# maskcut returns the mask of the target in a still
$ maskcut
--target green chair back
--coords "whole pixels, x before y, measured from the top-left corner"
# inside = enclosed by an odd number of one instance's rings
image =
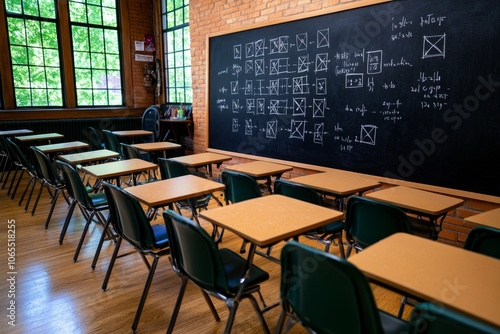
[[[109,205],[111,214],[114,215],[112,219],[113,225],[115,225],[119,234],[139,250],[145,252],[164,248],[168,243],[168,238],[166,234],[163,238],[155,237],[154,231],[150,223],[139,202],[123,189],[114,185],[104,182],[103,185]]]
[[[252,177],[245,174],[240,173],[231,171],[223,171],[221,175],[222,181],[226,187],[224,192],[225,196],[226,203],[235,203],[254,198],[261,197],[262,195],[260,189],[256,180]]]
[[[479,321],[445,308],[442,306],[427,302],[424,302],[417,305],[412,313],[410,321],[410,334],[440,334],[444,333],[463,334],[496,334],[500,333],[500,329]]]
[[[411,224],[407,215],[399,208],[393,205],[358,196],[351,196],[348,201],[347,205],[345,222],[346,226],[346,235],[347,239],[350,244],[362,249],[388,236],[398,232],[404,232],[413,234]]]
[[[177,161],[163,158],[158,158],[158,162],[160,173],[162,179],[168,179],[172,178],[191,174],[190,170],[183,164]]]
[[[119,153],[123,159],[124,155],[119,142],[115,134],[108,130],[102,130],[103,138],[106,149]]]
[[[464,244],[464,249],[470,250],[479,253],[500,259],[500,230],[491,227],[483,226],[478,226],[470,231]]]
[[[65,162],[58,160],[57,163],[59,166],[64,179],[66,184],[66,188],[69,195],[81,205],[85,207],[88,210],[92,210],[95,206],[92,200],[89,195],[87,187],[84,184],[77,171],[69,164]]]
[[[48,183],[54,186],[62,185],[64,182],[59,175],[57,171],[47,155],[35,147],[31,146],[30,149],[31,149],[36,160],[38,168],[37,168],[41,175],[45,180]]]
[[[378,310],[368,282],[364,275],[353,265],[345,260],[312,247],[291,240],[283,248],[281,254],[281,286],[280,291],[283,309],[277,328],[282,328],[284,321],[285,311],[297,318],[302,325],[317,333],[327,334],[332,333],[357,333],[361,334],[376,333],[384,333]]]
[[[318,192],[313,189],[306,186],[291,182],[281,179],[274,181],[274,189],[275,193],[301,200],[310,203],[319,205],[323,205],[323,201],[321,197]]]
[[[178,214],[171,210],[167,210],[164,214],[168,233],[170,238],[172,256],[180,271],[184,273],[196,284],[206,290],[227,295],[232,295],[235,291],[229,287],[228,282],[223,263],[220,257],[219,251],[214,241],[202,227],[196,223]],[[241,272],[241,278],[244,272]]]

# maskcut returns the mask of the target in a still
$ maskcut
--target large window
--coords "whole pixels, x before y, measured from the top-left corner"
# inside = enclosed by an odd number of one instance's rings
[[[16,107],[59,107],[63,106],[59,46],[55,5],[54,1],[22,1],[6,0],[7,24],[8,30]]]
[[[189,14],[189,0],[162,0],[162,26],[164,46],[164,54],[167,101],[179,103],[192,103],[192,89],[190,45]]]
[[[120,106],[124,104],[122,77],[122,70],[118,1],[112,0],[4,0],[7,19],[7,26],[15,102],[16,108],[31,107],[65,107],[67,103],[65,90],[71,90],[76,99],[72,104],[78,107],[107,106]],[[72,55],[72,62],[62,60],[64,55]],[[65,38],[71,41],[71,45],[61,43]],[[74,88],[71,81],[63,81],[74,78]],[[65,21],[61,22],[62,18],[69,18],[69,22]]]
[[[69,2],[72,40],[77,99],[77,106],[92,106],[119,105],[123,104],[121,76],[120,50],[117,12],[115,0],[75,0]]]

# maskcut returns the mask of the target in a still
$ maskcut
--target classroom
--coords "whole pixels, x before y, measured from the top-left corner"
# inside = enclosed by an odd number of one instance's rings
[[[476,333],[500,333],[500,321],[494,310],[500,294],[496,278],[500,272],[500,162],[493,155],[500,150],[500,43],[500,9],[494,0],[443,0],[271,0],[97,0],[5,0],[0,3],[0,52],[6,57],[0,64],[0,237],[5,268],[0,280],[2,325],[8,333],[99,332],[176,333],[356,332],[351,323],[361,323],[358,332],[389,332],[425,333],[426,326],[439,330],[438,316],[459,317],[458,327]],[[187,230],[206,241],[208,249],[240,264],[240,271],[227,279],[241,282],[221,292],[202,286],[181,263],[189,258],[188,250],[201,254],[190,260],[199,265],[210,263],[212,272],[219,268],[200,241],[187,247],[182,242]],[[352,304],[346,286],[359,279],[369,292],[360,305]],[[122,226],[143,223],[149,246],[135,244]],[[384,208],[399,216],[398,227],[375,227],[391,219],[375,216]],[[359,308],[371,306],[372,320],[351,314],[347,305]],[[352,268],[355,276],[345,281],[331,273]],[[339,319],[338,327],[328,328],[332,319]],[[479,233],[488,241],[472,240]]]

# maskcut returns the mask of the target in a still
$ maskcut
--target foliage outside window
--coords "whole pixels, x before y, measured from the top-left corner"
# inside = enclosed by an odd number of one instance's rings
[[[44,0],[18,1],[12,0],[6,0],[5,2],[13,78],[16,107],[59,107],[63,105],[60,60],[56,13],[54,1]]]
[[[165,75],[166,81],[166,94],[168,102],[181,103],[192,103],[193,96],[192,89],[190,43],[189,12],[189,0],[162,0],[162,18],[164,49]]]
[[[117,9],[115,0],[75,0],[69,2],[70,19],[73,47],[74,65],[77,99],[77,106],[88,106],[123,105],[119,35]]]
[[[122,106],[124,102],[123,94],[120,31],[117,6],[119,2],[115,0],[5,0],[6,18],[15,100],[16,107],[62,107],[66,104],[64,91],[73,88],[76,93],[76,105],[80,107],[95,106]],[[65,83],[63,73],[74,70],[75,87],[70,87]],[[67,68],[71,63],[62,63],[62,51],[72,52],[74,69]],[[70,35],[72,45],[62,45],[61,36]],[[60,17],[69,17],[69,31],[61,31],[61,27],[67,27],[66,22],[60,22]],[[59,9],[65,13],[58,13]],[[67,50],[61,48],[72,48]]]

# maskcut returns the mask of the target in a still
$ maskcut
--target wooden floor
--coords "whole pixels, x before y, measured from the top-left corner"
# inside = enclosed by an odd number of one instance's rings
[[[84,224],[82,214],[76,209],[63,245],[58,244],[59,235],[68,207],[63,198],[59,199],[48,229],[43,228],[50,205],[49,193],[44,190],[35,215],[24,211],[24,202],[18,207],[18,202],[27,180],[25,176],[14,199],[7,195],[8,184],[0,193],[0,243],[2,272],[0,278],[0,326],[2,333],[132,333],[131,326],[147,274],[147,269],[137,252],[118,259],[106,292],[102,290],[101,286],[114,246],[111,241],[106,241],[95,271],[90,266],[101,231],[100,225],[92,224],[78,261],[73,262],[73,255]],[[160,262],[136,333],[165,333],[181,281],[173,272],[168,257],[163,257]],[[213,299],[221,319],[219,323],[214,320],[197,287],[190,283],[187,290],[174,333],[222,333],[229,313],[223,302]],[[270,274],[270,279],[260,287],[268,305],[279,301],[279,286],[280,270],[279,265],[257,255],[254,262]],[[261,328],[249,302],[245,300],[240,305],[233,328],[233,333],[262,333]],[[396,315],[401,297],[374,285],[374,292],[379,307]],[[222,246],[238,251],[242,240],[226,232]],[[281,308],[277,307],[266,313],[265,318],[270,330],[274,331]],[[290,333],[306,333],[300,326],[295,326]],[[278,257],[282,244],[273,248],[272,254]],[[301,240],[317,247],[322,245],[302,237]],[[123,242],[122,254],[132,249]],[[7,241],[16,254],[8,254]],[[202,226],[210,230],[209,224],[202,221]],[[12,269],[7,267],[7,261],[14,263]],[[7,235],[12,235],[15,230],[15,238],[7,239]],[[15,310],[7,310],[14,302]],[[338,254],[336,246],[331,252]],[[164,223],[158,219],[154,223]]]

